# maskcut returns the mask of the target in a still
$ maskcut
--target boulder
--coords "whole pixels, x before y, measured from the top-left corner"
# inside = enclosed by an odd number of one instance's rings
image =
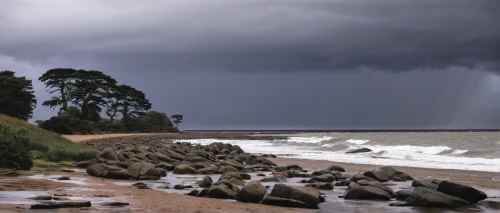
[[[242,189],[242,190],[237,193],[235,197],[236,200],[243,202],[258,203],[262,200],[265,195],[267,191],[267,188],[262,185],[259,181],[252,181],[245,185]]]
[[[363,175],[374,179],[381,182],[386,182],[390,180],[390,177],[388,173],[382,170],[371,170],[363,173]]]
[[[409,196],[412,192],[412,190],[400,190],[395,193],[396,199],[396,200],[405,201]]]
[[[243,164],[239,163],[232,160],[226,160],[221,163],[224,165],[231,166],[238,169],[239,170],[243,169],[246,166]]]
[[[210,188],[207,193],[207,197],[213,198],[226,199],[234,199],[235,195],[236,197],[236,192],[231,189],[226,185],[224,184],[220,184],[222,185],[215,185],[211,187]]]
[[[275,184],[270,194],[271,197],[283,198],[285,199],[296,200],[307,204],[313,207],[317,208],[317,206],[320,202],[320,191],[316,189],[308,187],[296,186],[288,186],[284,184]]]
[[[121,168],[113,166],[109,166],[104,164],[96,164],[89,166],[86,171],[89,175],[103,178],[116,179],[123,179],[125,180],[130,178],[127,171]]]
[[[246,180],[250,180],[251,179],[251,175],[250,175],[246,173],[240,172],[239,174],[242,178],[242,179]]]
[[[99,204],[102,206],[109,206],[120,207],[130,205],[129,203],[123,202],[106,202]]]
[[[361,148],[359,149],[352,150],[350,151],[345,152],[347,153],[360,153],[367,152],[371,152],[372,150],[368,148]]]
[[[79,201],[81,202],[76,201],[66,202],[67,201],[61,202],[56,202],[50,201],[52,202],[43,202],[45,203],[31,205],[30,209],[49,209],[68,208],[74,208],[91,207],[91,202],[89,201]]]
[[[330,183],[336,180],[336,179],[333,175],[329,174],[324,174],[326,175],[314,176],[310,179],[316,181],[321,182],[330,182]]]
[[[358,180],[362,180],[377,181],[374,179],[361,174],[357,174],[355,175],[352,177],[351,177],[350,181],[355,182],[360,181]]]
[[[138,189],[149,189],[149,187],[147,186],[148,185],[142,182],[138,182],[132,185],[132,186],[136,187]]]
[[[100,154],[99,157],[107,160],[118,161],[119,161],[119,160],[114,150],[115,149],[110,148],[106,148],[108,149],[104,149]]]
[[[391,194],[385,190],[382,189],[377,187],[368,185],[364,186],[356,183],[355,182],[351,182],[351,183],[348,187],[344,195],[344,199],[350,199],[371,200],[387,200],[387,201],[391,199]]]
[[[195,169],[190,166],[186,164],[178,164],[173,171],[174,174],[198,174],[198,173]]]
[[[297,165],[289,165],[285,167],[287,171],[288,170],[295,170],[302,171],[303,170],[302,167],[301,167]]]
[[[166,170],[161,168],[157,168],[159,167],[155,168],[160,175],[162,177],[166,177],[167,175]]]
[[[175,186],[174,184],[174,189],[178,190],[182,190],[186,187],[182,184],[176,184]]]
[[[311,187],[315,188],[319,190],[333,190],[334,188],[333,184],[328,182],[329,183],[318,183],[306,184],[306,187]]]
[[[424,187],[416,187],[407,199],[406,202],[411,206],[423,207],[444,208],[455,208],[470,205],[468,201],[461,198],[456,197]]]
[[[278,174],[276,174],[271,177],[267,177],[260,180],[258,181],[263,182],[286,182],[286,177],[285,179],[282,175]]]
[[[487,198],[487,195],[483,192],[474,188],[452,182],[446,181],[441,181],[437,187],[437,191],[441,192],[457,197],[464,199],[471,203],[475,204],[478,202]]]
[[[352,182],[350,181],[344,180],[346,181],[340,181],[335,183],[334,186],[347,186]]]
[[[82,168],[87,168],[89,165],[89,161],[81,161],[76,163],[75,162],[75,167]]]
[[[239,173],[235,172],[228,172],[223,174],[222,174],[220,178],[219,177],[219,181],[223,180],[227,180],[232,183],[238,185],[245,185],[246,182],[243,179],[240,175]]]
[[[415,187],[419,187],[419,186],[428,188],[436,190],[438,186],[437,182],[440,182],[433,179],[416,178],[412,183],[412,186]]]
[[[185,195],[192,196],[198,196],[198,195],[200,191],[196,189],[194,190],[193,190],[190,192]]]
[[[324,171],[330,172],[332,171],[345,172],[345,169],[343,167],[336,165],[332,165],[324,169]]]
[[[57,178],[57,180],[72,180],[70,178],[66,176],[62,176],[62,177]]]
[[[139,180],[157,180],[161,178],[161,174],[159,172],[156,168],[154,164],[143,162],[136,162],[129,166],[127,169],[128,174],[134,179]]]
[[[355,183],[365,186],[371,186],[376,187],[388,192],[391,196],[394,194],[393,190],[389,187],[380,182],[376,181],[360,180],[359,181]]]
[[[241,154],[245,153],[242,148],[237,145],[233,145],[231,148],[231,151],[235,151],[237,153]]]
[[[286,207],[301,208],[306,208],[315,209],[319,207],[312,205],[296,200],[277,197],[265,196],[261,203],[266,205],[270,205]]]
[[[210,176],[206,176],[199,182],[199,186],[204,188],[205,187],[210,187],[213,183],[213,181],[211,177]]]
[[[319,176],[327,174],[323,171],[313,171],[311,174],[311,176]]]
[[[219,167],[215,166],[211,167],[209,167],[200,169],[199,168],[198,173],[203,174],[214,174],[218,173],[218,171]]]

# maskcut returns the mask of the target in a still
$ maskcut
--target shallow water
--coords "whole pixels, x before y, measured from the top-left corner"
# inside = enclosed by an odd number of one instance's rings
[[[284,157],[318,160],[328,160],[340,162],[379,165],[390,165],[431,168],[500,172],[500,133],[495,132],[377,132],[375,133],[306,133],[280,136],[288,136],[288,140],[229,140],[207,139],[175,140],[176,141],[198,143],[205,145],[217,141],[238,145],[247,152],[252,153],[274,154]],[[373,152],[350,154],[345,153],[360,148],[369,148]]]

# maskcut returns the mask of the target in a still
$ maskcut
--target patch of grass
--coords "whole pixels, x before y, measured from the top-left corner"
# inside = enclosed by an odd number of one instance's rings
[[[7,125],[12,129],[16,131],[20,131],[30,142],[30,152],[35,163],[37,159],[51,162],[72,161],[80,161],[92,159],[96,157],[97,151],[89,147],[76,143],[64,138],[60,135],[40,128],[25,121],[4,115],[0,114],[0,123]]]

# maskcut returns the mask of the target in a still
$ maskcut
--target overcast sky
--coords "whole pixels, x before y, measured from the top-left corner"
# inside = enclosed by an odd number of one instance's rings
[[[52,110],[42,107],[41,103],[50,97],[37,79],[42,73],[51,68],[68,67],[79,69],[97,69],[116,78],[121,83],[130,85],[144,91],[153,104],[153,110],[185,116],[183,129],[292,129],[401,128],[500,128],[500,73],[498,69],[500,49],[500,0],[332,0],[328,1],[318,0],[202,0],[157,1],[115,0],[2,0],[0,8],[0,70],[12,70],[33,80],[39,105],[35,110],[33,120],[46,119],[55,114]]]

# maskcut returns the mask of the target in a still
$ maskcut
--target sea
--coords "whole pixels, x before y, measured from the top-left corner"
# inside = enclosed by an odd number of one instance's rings
[[[250,153],[273,154],[279,157],[319,160],[361,164],[384,165],[442,169],[449,169],[500,172],[500,132],[343,132],[307,132],[303,133],[283,134],[274,134],[278,136],[286,136],[286,139],[278,140],[236,140],[204,139],[175,140],[179,142],[189,142],[204,145],[214,142],[222,142],[240,146],[246,152]],[[367,147],[372,152],[349,154],[345,152]],[[257,135],[262,134],[270,135],[263,132],[253,132]]]

